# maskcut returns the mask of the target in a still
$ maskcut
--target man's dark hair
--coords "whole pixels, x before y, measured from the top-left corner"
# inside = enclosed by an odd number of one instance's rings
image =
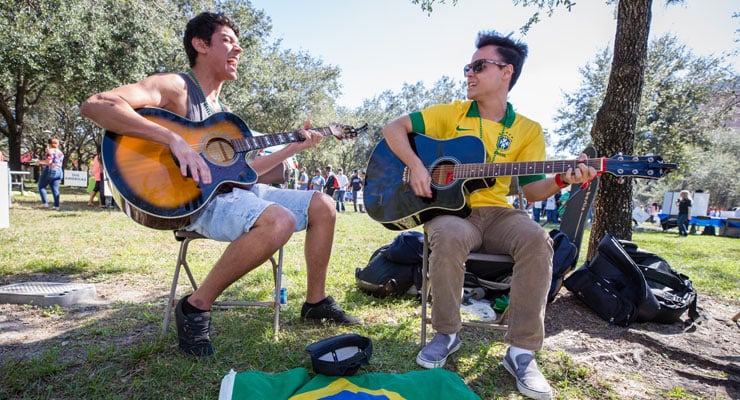
[[[514,70],[509,87],[509,91],[514,86],[521,72],[524,61],[528,54],[528,46],[522,42],[511,38],[511,34],[505,36],[495,31],[480,31],[476,43],[476,48],[479,49],[485,46],[491,45],[496,46],[498,52],[503,58],[505,62],[511,64]]]
[[[210,46],[210,39],[218,26],[226,26],[232,29],[237,37],[239,37],[239,29],[231,18],[222,13],[203,12],[190,20],[186,26],[183,42],[188,59],[190,67],[194,66],[196,62],[197,52],[192,44],[192,39],[197,37],[203,40],[206,44]]]

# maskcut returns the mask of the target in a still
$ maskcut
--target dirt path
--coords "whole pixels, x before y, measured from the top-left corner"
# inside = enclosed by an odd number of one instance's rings
[[[610,326],[563,288],[557,300],[548,306],[546,321],[547,336],[544,347],[548,350],[560,350],[569,354],[576,363],[587,365],[595,380],[612,387],[626,399],[642,399],[673,398],[740,399],[740,325],[730,319],[740,310],[740,305],[720,302],[704,296],[699,297],[700,312],[707,319],[686,332],[681,324],[667,325],[648,323],[634,324],[627,328]],[[69,312],[65,318],[41,317],[35,308],[15,305],[0,305],[0,356],[14,358],[20,356],[9,352],[22,352],[27,356],[44,350],[38,343],[75,329],[93,314],[99,317],[109,309],[108,304],[117,301],[147,301],[157,296],[161,288],[149,292],[140,286],[117,287],[107,284],[96,284],[98,294],[101,298],[101,303]]]
[[[633,324],[626,328],[609,325],[564,289],[558,298],[548,307],[546,319],[547,336],[545,347],[552,350],[561,350],[571,355],[576,362],[585,364],[596,373],[597,379],[610,385],[626,399],[651,399],[668,397],[668,393],[687,392],[710,399],[740,399],[740,325],[731,319],[740,310],[740,306],[721,303],[700,295],[699,300],[700,311],[705,320],[687,330],[679,323],[668,325],[649,323]]]

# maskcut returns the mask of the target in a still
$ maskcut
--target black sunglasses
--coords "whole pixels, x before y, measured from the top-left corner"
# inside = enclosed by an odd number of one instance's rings
[[[485,64],[491,64],[496,65],[502,68],[510,64],[504,62],[495,60],[487,59],[480,59],[464,66],[464,74],[466,77],[471,70],[477,74],[483,71]]]

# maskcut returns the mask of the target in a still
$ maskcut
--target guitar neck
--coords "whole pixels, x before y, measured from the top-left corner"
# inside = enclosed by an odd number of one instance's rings
[[[285,132],[241,138],[230,140],[236,152],[244,153],[265,148],[297,142],[305,140],[303,136],[297,131],[293,131],[289,132]],[[312,131],[316,131],[324,136],[333,135],[330,127],[321,127],[319,128],[311,128]]]
[[[540,174],[553,174],[565,172],[570,168],[575,169],[581,161],[575,160],[553,160],[549,161],[508,162],[498,163],[485,163],[463,164],[455,165],[453,173],[455,179],[480,178],[506,176],[537,175]],[[587,159],[584,163],[590,167],[595,168],[597,172],[605,170],[605,158]]]

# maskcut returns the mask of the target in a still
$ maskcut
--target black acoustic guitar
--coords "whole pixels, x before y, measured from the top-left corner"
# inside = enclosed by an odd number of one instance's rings
[[[494,184],[496,177],[562,173],[577,166],[578,160],[561,160],[518,162],[486,163],[484,143],[476,136],[463,136],[447,140],[439,140],[422,135],[411,133],[409,137],[410,144],[429,171],[432,179],[432,198],[417,197],[408,184],[408,169],[392,151],[385,140],[378,143],[372,153],[368,163],[363,193],[365,207],[369,216],[389,229],[402,230],[413,228],[440,214],[469,215],[470,210],[466,203],[465,194]],[[618,176],[656,179],[662,177],[666,172],[676,169],[678,165],[665,163],[660,156],[633,156],[617,155],[610,158],[588,158],[585,163],[600,172]]]

